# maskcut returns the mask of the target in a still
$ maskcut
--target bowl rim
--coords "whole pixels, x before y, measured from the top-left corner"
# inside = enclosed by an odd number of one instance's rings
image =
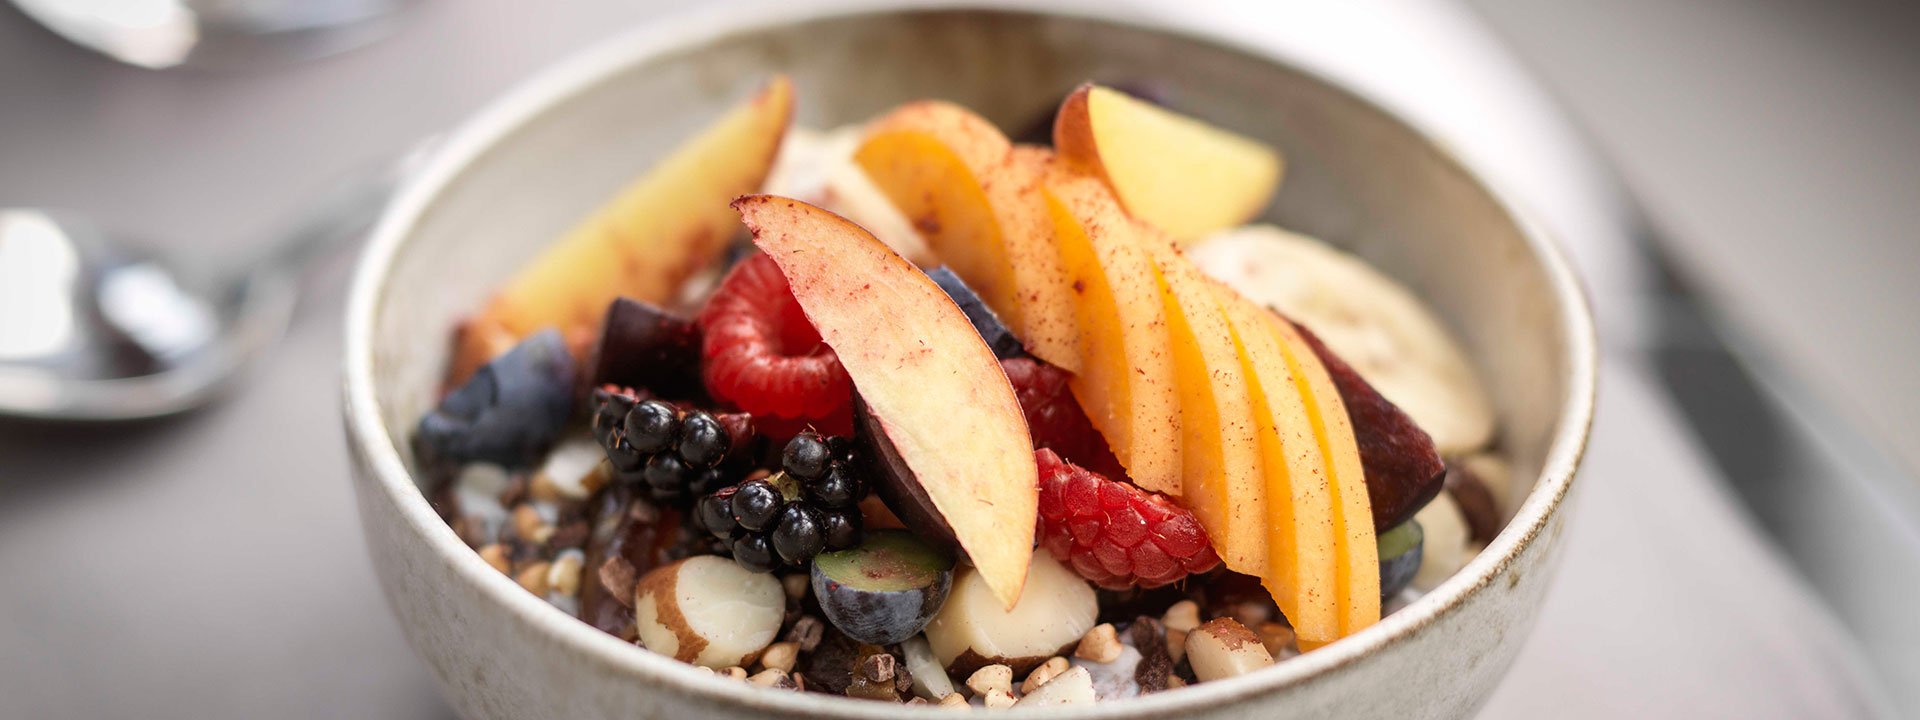
[[[385,209],[354,271],[346,316],[342,407],[349,442],[359,456],[359,466],[388,497],[405,523],[480,592],[550,639],[616,671],[705,701],[805,717],[895,718],[904,707],[807,693],[765,692],[620,641],[537,598],[480,559],[436,513],[402,461],[398,433],[382,420],[373,380],[373,330],[393,262],[426,210],[474,161],[546,111],[645,61],[727,38],[812,21],[957,10],[1060,18],[1108,24],[1220,47],[1302,74],[1402,125],[1449,160],[1509,218],[1546,275],[1563,331],[1557,339],[1567,357],[1567,384],[1552,440],[1535,484],[1497,537],[1455,574],[1411,604],[1358,633],[1260,672],[1118,702],[1035,711],[1047,717],[1171,716],[1186,708],[1219,706],[1301,685],[1401,642],[1459,608],[1463,601],[1484,587],[1542,533],[1567,496],[1589,440],[1597,381],[1597,338],[1585,290],[1551,233],[1516,201],[1418,121],[1281,48],[1257,46],[1225,34],[1096,3],[1041,0],[831,0],[806,6],[777,2],[695,11],[656,20],[596,42],[523,80],[460,124],[423,168],[407,181]],[[1017,707],[1009,717],[1031,716]]]

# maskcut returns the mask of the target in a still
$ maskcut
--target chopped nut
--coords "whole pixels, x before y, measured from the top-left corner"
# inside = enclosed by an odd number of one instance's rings
[[[952,709],[956,708],[963,709],[970,709],[971,706],[967,699],[959,692],[953,692],[947,694],[941,698],[938,704],[941,708]]]
[[[824,623],[819,619],[813,616],[807,615],[796,619],[782,640],[796,643],[800,652],[807,653],[813,652],[820,644],[824,635]]]
[[[1167,689],[1173,689],[1187,686],[1186,680],[1176,674],[1170,674],[1166,680],[1166,685]]]
[[[1069,668],[1070,664],[1066,657],[1054,656],[1030,672],[1020,686],[1021,694],[1031,693]]]
[[[797,672],[793,672],[789,675],[797,690],[805,691],[807,683],[804,674]]]
[[[786,595],[791,600],[797,601],[803,599],[810,588],[810,577],[806,574],[796,573],[782,577],[781,582]]]
[[[516,578],[517,582],[524,588],[535,595],[544,597],[547,593],[549,583],[550,563],[542,561],[533,563],[522,569]]]
[[[511,574],[510,566],[506,548],[497,542],[480,548],[477,552],[483,560],[496,569],[504,574]]]
[[[1025,695],[1015,704],[1038,706],[1069,705],[1082,705],[1093,704],[1096,700],[1096,693],[1092,681],[1090,671],[1085,667],[1073,667],[1030,694]]]
[[[885,683],[893,680],[896,673],[896,660],[891,654],[883,652],[876,652],[863,658],[859,670],[862,676],[870,682],[879,683]]]
[[[518,538],[537,544],[544,543],[554,534],[554,528],[546,522],[537,509],[531,504],[522,504],[515,507],[512,513],[512,519]]]
[[[944,667],[933,653],[927,640],[922,636],[916,635],[901,643],[900,648],[905,670],[911,674],[910,690],[921,697],[936,700],[954,692],[954,686]]]
[[[1197,603],[1191,600],[1183,600],[1174,604],[1167,609],[1162,618],[1162,622],[1169,631],[1177,631],[1184,632],[1192,630],[1200,625],[1199,610]]]
[[[916,696],[908,700],[905,704],[908,705],[926,705],[929,703],[925,698]]]
[[[744,680],[748,678],[748,673],[744,668],[737,666],[731,666],[717,671],[719,675],[733,679]]]
[[[697,671],[710,675],[716,672],[714,669],[705,666],[697,665],[691,666]]]
[[[996,664],[983,667],[975,671],[967,680],[965,685],[977,695],[987,695],[996,690],[1010,695],[1012,686],[1012,671],[1009,666],[1002,664]]]
[[[762,686],[771,687],[791,688],[795,687],[787,671],[775,668],[769,668],[747,678],[748,683]]]
[[[798,644],[793,642],[778,642],[770,645],[762,652],[760,659],[761,668],[776,669],[789,672],[793,671],[798,655]]]
[[[585,555],[581,550],[571,549],[559,553],[553,562],[548,577],[548,582],[552,590],[567,596],[578,596],[581,571],[584,564]]]
[[[1257,632],[1263,645],[1268,651],[1270,655],[1277,659],[1298,654],[1296,632],[1291,628],[1282,624],[1269,622],[1259,625]]]
[[[1189,634],[1186,643],[1188,659],[1196,677],[1204,682],[1238,675],[1273,664],[1273,659],[1257,635],[1233,619],[1222,617],[1210,621]]]
[[[1245,601],[1232,605],[1226,614],[1247,627],[1256,627],[1273,619],[1273,609],[1272,604],[1254,601]]]
[[[1186,657],[1186,642],[1188,631],[1169,628],[1166,633],[1166,641],[1168,653],[1173,662],[1177,664]]]
[[[528,486],[528,496],[534,500],[544,502],[557,502],[563,499],[554,482],[545,472],[535,472]]]
[[[634,589],[638,578],[636,570],[632,564],[621,555],[616,554],[605,560],[599,569],[598,574],[602,586],[612,598],[623,606],[631,607],[633,603]]]
[[[1011,707],[1016,704],[1016,700],[1008,691],[996,688],[986,693],[984,697],[984,701],[985,707],[996,709]]]
[[[1083,636],[1075,651],[1075,657],[1101,663],[1113,662],[1120,655],[1121,647],[1115,627],[1110,623],[1101,623],[1090,630]]]

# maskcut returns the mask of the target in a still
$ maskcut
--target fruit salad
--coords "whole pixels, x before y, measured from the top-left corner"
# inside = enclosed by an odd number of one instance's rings
[[[1360,259],[1309,237],[1255,222],[1279,188],[1284,161],[1276,149],[1176,112],[1177,97],[1143,99],[1093,84],[1070,93],[1036,142],[1017,142],[964,106],[912,101],[856,126],[823,132],[790,127],[795,98],[789,81],[777,77],[607,201],[509,280],[454,330],[443,398],[418,424],[410,446],[440,514],[482,560],[561,611],[638,647],[753,685],[887,702],[987,708],[1115,701],[1251,673],[1361,631],[1452,574],[1499,531],[1513,500],[1490,403],[1459,345],[1413,293]]]

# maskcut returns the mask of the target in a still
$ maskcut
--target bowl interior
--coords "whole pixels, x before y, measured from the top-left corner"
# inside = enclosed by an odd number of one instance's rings
[[[580,83],[530,111],[447,176],[399,242],[373,311],[372,376],[379,413],[404,454],[406,433],[432,402],[448,355],[450,330],[458,318],[480,306],[494,286],[635,175],[777,71],[794,77],[801,124],[823,128],[866,119],[902,101],[937,96],[974,108],[1015,134],[1041,121],[1068,90],[1087,79],[1157,92],[1176,108],[1275,145],[1287,159],[1286,178],[1266,218],[1349,249],[1411,286],[1458,333],[1493,396],[1519,498],[1538,476],[1568,395],[1567,328],[1548,273],[1506,209],[1440,148],[1364,101],[1311,76],[1249,54],[1202,41],[1094,20],[1004,12],[928,11],[839,17],[715,35]]]

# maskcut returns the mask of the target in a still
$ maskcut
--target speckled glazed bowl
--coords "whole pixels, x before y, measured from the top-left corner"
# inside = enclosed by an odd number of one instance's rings
[[[1179,108],[1277,145],[1288,159],[1287,176],[1270,219],[1349,248],[1413,287],[1452,325],[1482,373],[1496,403],[1521,502],[1510,524],[1480,556],[1435,591],[1363,632],[1268,670],[1137,699],[1047,712],[1047,716],[1121,718],[1457,718],[1471,713],[1494,688],[1528,634],[1559,555],[1573,477],[1588,433],[1595,377],[1592,324],[1577,283],[1557,250],[1498,193],[1425,136],[1359,97],[1261,50],[1090,15],[1011,9],[791,9],[661,23],[593,49],[532,80],[465,125],[391,205],[359,268],[348,318],[344,411],[364,529],[380,579],[412,645],[460,712],[472,718],[893,718],[941,711],[749,687],[625,644],[553,608],[483,562],[436,516],[417,484],[405,436],[435,396],[455,318],[479,306],[491,288],[630,177],[775,72],[791,73],[798,87],[799,123],[820,128],[863,119],[904,100],[935,96],[956,100],[1013,129],[1049,111],[1064,92],[1085,79],[1145,82],[1170,89]],[[1039,717],[1025,708],[1003,717]]]

